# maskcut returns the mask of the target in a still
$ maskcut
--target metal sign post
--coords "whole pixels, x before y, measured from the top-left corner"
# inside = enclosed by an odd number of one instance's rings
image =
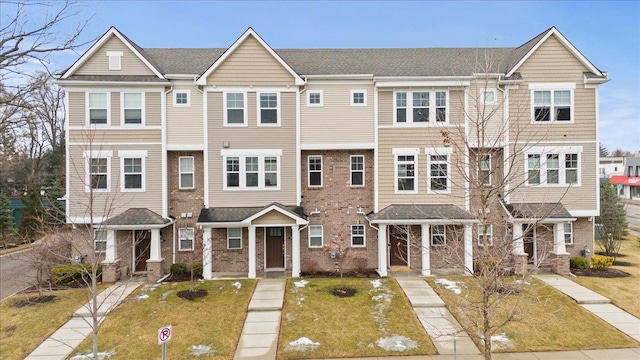
[[[172,329],[171,325],[170,325],[162,327],[158,330],[158,334],[157,338],[158,340],[158,344],[162,345],[162,360],[166,360],[166,343],[171,340],[172,334]]]

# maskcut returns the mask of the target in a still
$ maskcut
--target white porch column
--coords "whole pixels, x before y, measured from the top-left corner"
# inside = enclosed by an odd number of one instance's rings
[[[468,274],[473,274],[474,270],[473,261],[473,249],[472,228],[472,224],[464,224],[464,260],[465,272]]]
[[[291,226],[292,236],[292,277],[300,277],[300,268],[301,264],[300,259],[300,231],[298,225]]]
[[[570,255],[566,250],[566,246],[564,238],[564,223],[555,223],[553,230],[554,237],[553,254],[560,255]]]
[[[513,254],[521,255],[525,255],[524,248],[524,244],[522,224],[520,223],[513,223],[512,225],[513,241],[514,241],[513,246]]]
[[[387,224],[380,224],[378,232],[378,274],[381,276],[388,276],[387,267]]]
[[[104,263],[114,263],[118,259],[117,250],[117,243],[115,237],[115,230],[107,230],[106,249]]]
[[[151,234],[150,255],[149,261],[161,261],[162,259],[161,248],[160,229],[152,229],[150,230]]]
[[[422,276],[431,276],[430,261],[430,236],[429,238],[430,224],[422,224],[421,227],[421,237],[422,271]]]
[[[256,278],[256,226],[249,226],[248,230],[249,234],[248,242],[249,250],[248,278]]]
[[[212,228],[203,228],[203,257],[202,261],[203,267],[203,278],[207,280],[212,279],[213,266],[212,249]]]

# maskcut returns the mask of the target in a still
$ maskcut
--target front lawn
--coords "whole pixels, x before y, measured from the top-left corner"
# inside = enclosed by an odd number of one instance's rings
[[[519,309],[518,316],[522,321],[508,323],[498,331],[499,337],[493,340],[498,352],[556,351],[588,349],[638,347],[639,343],[627,336],[583,308],[570,298],[534,278],[528,278],[521,292],[507,297],[492,314],[496,314],[495,323],[505,320],[508,313],[507,309]],[[427,279],[429,283],[445,302],[447,307],[456,318],[467,330],[470,335],[478,332],[478,328],[471,323],[480,319],[480,312],[463,303],[470,300],[474,301],[480,298],[479,290],[471,286],[476,279],[469,277],[446,277],[459,285],[460,295],[436,283],[434,278]],[[481,341],[475,336],[471,337],[481,349]]]
[[[206,296],[188,300],[177,296],[179,291],[190,290],[191,282],[152,284],[142,286],[108,316],[99,332],[99,351],[114,353],[109,359],[161,358],[161,347],[157,342],[158,329],[167,325],[172,325],[172,338],[167,344],[167,359],[191,359],[198,356],[202,356],[208,359],[229,359],[233,357],[244,322],[249,301],[255,287],[256,280],[228,280],[200,281],[195,284],[195,289],[208,291]],[[85,354],[91,351],[91,338],[87,338],[73,354]]]
[[[427,354],[436,354],[435,349],[398,284],[391,278],[378,279],[344,278],[345,287],[356,289],[356,294],[351,297],[338,297],[331,294],[332,290],[340,287],[340,279],[310,278],[308,279],[289,279],[287,283],[278,348],[278,359],[285,359],[378,356]]]

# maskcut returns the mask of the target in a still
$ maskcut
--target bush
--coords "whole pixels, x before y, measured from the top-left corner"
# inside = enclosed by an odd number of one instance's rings
[[[614,258],[613,257],[597,255],[593,255],[591,258],[591,263],[592,261],[591,267],[600,270],[605,270],[611,266],[613,265]]]
[[[203,264],[199,262],[196,262],[191,264],[194,277],[202,277],[203,273]]]
[[[171,273],[175,275],[182,275],[187,273],[187,267],[185,263],[174,263],[176,264],[172,264],[170,268]]]
[[[579,269],[587,269],[589,266],[588,260],[584,258],[580,257],[573,257],[571,258],[570,259],[570,268]]]
[[[56,285],[64,285],[76,282],[85,281],[89,279],[92,272],[92,264],[73,264],[71,265],[62,265],[56,266],[51,269],[51,282]],[[98,279],[99,281],[102,273],[102,265],[98,263],[97,270]]]

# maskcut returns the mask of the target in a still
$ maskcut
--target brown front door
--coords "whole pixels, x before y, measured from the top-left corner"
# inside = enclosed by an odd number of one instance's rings
[[[535,237],[534,225],[528,224],[522,224],[523,236],[524,250],[528,255],[528,263],[533,264],[535,260],[535,249],[534,245]]]
[[[266,229],[266,244],[265,248],[266,256],[266,268],[284,268],[284,228],[280,227],[270,227]]]
[[[134,233],[134,246],[135,272],[141,272],[146,271],[146,263],[150,256],[150,252],[151,234],[149,230],[135,230]]]
[[[392,226],[390,233],[390,266],[408,266],[408,261],[407,240],[408,236],[406,227],[396,226]]]

